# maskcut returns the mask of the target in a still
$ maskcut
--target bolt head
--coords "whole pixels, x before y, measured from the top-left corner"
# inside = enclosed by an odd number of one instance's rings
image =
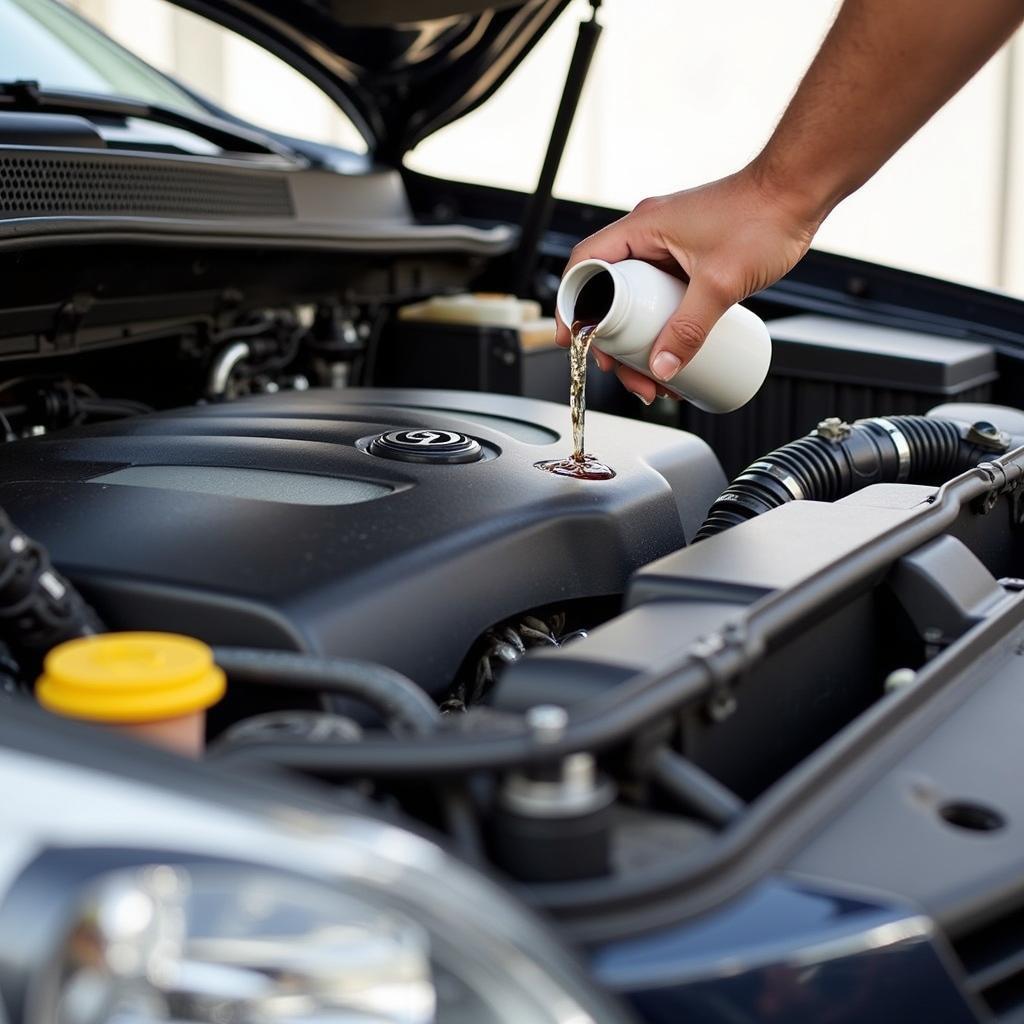
[[[905,688],[913,684],[916,680],[916,671],[909,668],[900,668],[893,671],[887,676],[884,686],[885,692],[888,693]]]
[[[554,742],[561,738],[568,724],[569,715],[565,708],[557,705],[538,705],[529,709],[525,716],[526,723],[537,742]]]

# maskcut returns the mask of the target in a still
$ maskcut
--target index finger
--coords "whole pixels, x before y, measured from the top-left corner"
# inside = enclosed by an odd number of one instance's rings
[[[631,213],[590,235],[575,246],[563,271],[563,276],[577,264],[587,259],[596,258],[612,263],[631,258],[655,260],[665,255],[664,246],[654,244],[649,232],[644,226],[638,225],[636,215]],[[563,323],[556,307],[556,344],[567,348],[570,343],[569,325]]]

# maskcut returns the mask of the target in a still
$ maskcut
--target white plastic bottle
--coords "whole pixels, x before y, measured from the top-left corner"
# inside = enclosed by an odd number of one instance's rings
[[[625,260],[613,264],[595,258],[578,263],[563,278],[556,299],[559,315],[568,326],[578,319],[598,322],[592,339],[595,347],[650,378],[649,357],[654,341],[681,301],[686,289],[685,282],[641,260]],[[771,340],[767,327],[759,317],[740,305],[730,307],[711,331],[701,349],[670,381],[658,383],[707,412],[724,413],[739,409],[755,395],[765,380],[771,360]]]

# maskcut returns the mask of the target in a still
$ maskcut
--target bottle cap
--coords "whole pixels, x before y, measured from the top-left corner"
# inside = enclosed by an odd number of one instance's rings
[[[201,642],[185,636],[155,632],[127,632],[96,635],[63,642],[48,653],[35,691],[41,705],[64,716],[109,723],[139,723],[174,718],[204,710],[220,700],[225,690],[225,675],[214,663],[211,649]]]

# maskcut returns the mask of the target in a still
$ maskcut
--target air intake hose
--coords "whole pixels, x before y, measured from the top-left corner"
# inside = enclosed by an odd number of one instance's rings
[[[864,487],[881,482],[942,482],[1011,447],[1011,438],[987,421],[970,424],[924,416],[904,415],[860,420],[851,425],[836,418],[825,419],[811,434],[780,447],[748,466],[715,501],[693,541],[700,541],[793,500],[833,501]]]

